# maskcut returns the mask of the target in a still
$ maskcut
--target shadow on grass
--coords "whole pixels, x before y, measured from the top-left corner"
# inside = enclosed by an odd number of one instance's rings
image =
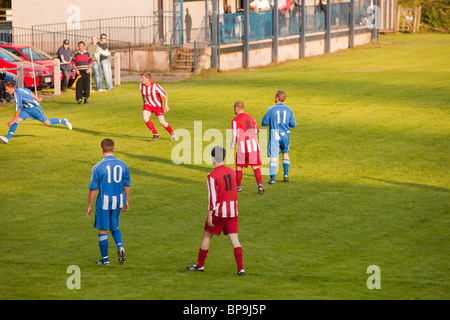
[[[450,189],[442,187],[431,186],[427,185],[414,183],[406,182],[391,181],[389,180],[380,179],[368,177],[362,177],[360,178],[371,180],[378,181],[393,185],[407,187],[425,190],[443,192],[450,192]]]
[[[196,170],[210,173],[213,169],[213,166],[209,167],[211,168],[200,166],[202,165],[185,164],[181,164],[177,165],[173,163],[171,159],[161,158],[149,155],[136,155],[124,152],[118,151],[114,152],[117,154],[122,154],[128,157],[134,158],[142,161],[149,162],[153,162],[183,167],[184,168]]]

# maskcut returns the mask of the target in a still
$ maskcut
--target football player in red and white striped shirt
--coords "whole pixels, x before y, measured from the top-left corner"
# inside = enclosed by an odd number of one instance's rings
[[[198,271],[204,271],[204,265],[209,249],[211,239],[213,235],[228,234],[234,249],[234,255],[237,266],[237,271],[239,275],[245,275],[242,253],[242,248],[238,238],[238,223],[237,192],[235,174],[234,170],[224,165],[225,149],[219,146],[213,148],[211,153],[215,169],[207,175],[208,195],[209,204],[208,211],[208,216],[204,228],[204,232],[202,241],[198,255],[197,263],[191,266],[187,266],[187,270]]]
[[[258,193],[263,195],[264,191],[262,185],[262,178],[261,171],[259,167],[261,165],[260,150],[257,138],[257,134],[259,131],[258,127],[253,117],[244,112],[244,103],[239,101],[234,104],[234,109],[236,116],[232,121],[232,142],[230,148],[233,150],[236,146],[236,180],[238,192],[241,192],[241,183],[243,174],[242,169],[246,168],[250,165],[253,169],[258,187]]]
[[[152,141],[156,140],[160,136],[153,123],[150,119],[151,114],[154,113],[157,117],[159,122],[171,135],[171,140],[176,142],[176,135],[172,129],[168,122],[165,121],[164,113],[169,111],[168,101],[168,97],[167,93],[161,86],[156,83],[151,81],[151,73],[148,72],[141,75],[140,91],[142,95],[144,105],[143,108],[143,119],[148,128],[152,131],[153,135]],[[163,111],[162,101],[164,98],[164,109]]]

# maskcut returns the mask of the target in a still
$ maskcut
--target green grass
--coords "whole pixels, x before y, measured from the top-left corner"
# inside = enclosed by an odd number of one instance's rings
[[[273,104],[275,92],[280,89],[287,92],[286,104],[293,109],[298,125],[291,135],[291,166],[289,183],[281,183],[281,171],[274,186],[265,185],[266,194],[258,196],[251,169],[244,171],[243,193],[239,195],[240,239],[243,246],[246,277],[236,277],[232,248],[226,236],[214,237],[204,273],[187,273],[185,265],[195,262],[207,211],[206,175],[213,168],[205,163],[173,165],[170,153],[177,142],[171,142],[168,133],[155,122],[162,136],[157,142],[149,142],[150,133],[141,119],[141,99],[136,83],[125,83],[108,93],[93,93],[89,105],[76,105],[73,92],[44,101],[42,105],[47,117],[69,118],[74,127],[72,132],[61,126],[46,127],[35,121],[23,121],[8,145],[0,145],[0,220],[1,226],[0,299],[354,299],[450,299],[449,241],[450,183],[449,167],[450,131],[450,37],[446,35],[381,35],[380,42],[326,56],[305,59],[256,70],[210,73],[177,83],[162,83],[168,92],[171,110],[166,117],[174,129],[186,128],[193,135],[194,121],[202,121],[203,132],[210,128],[220,129],[224,134],[234,116],[232,106],[236,100],[244,100],[248,112],[260,123],[267,108]],[[116,156],[127,163],[132,177],[130,212],[122,214],[120,224],[128,258],[126,264],[100,267],[92,263],[100,257],[93,219],[86,220],[85,212],[92,166],[102,159],[99,143],[106,136],[116,141]],[[69,265],[78,265],[81,271],[81,290],[69,290],[66,286]],[[378,265],[381,271],[381,290],[369,290],[366,285],[369,265]],[[13,105],[0,108],[1,135],[7,133],[6,123],[13,117]],[[115,257],[113,241],[110,236],[110,256]],[[212,142],[203,141],[203,149]]]

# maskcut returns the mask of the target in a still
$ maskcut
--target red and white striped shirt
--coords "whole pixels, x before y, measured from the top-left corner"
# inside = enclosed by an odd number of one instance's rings
[[[140,83],[140,89],[143,99],[144,105],[149,105],[153,107],[162,107],[162,98],[165,98],[167,95],[166,91],[159,85],[156,83],[152,82],[147,86],[142,83]]]
[[[231,147],[237,146],[237,152],[242,153],[259,152],[260,148],[257,139],[257,133],[260,131],[253,117],[245,113],[241,113],[232,120],[232,143]]]
[[[208,192],[208,197],[209,205],[208,210],[213,211],[215,215],[224,218],[233,218],[238,216],[237,201],[237,191],[235,170],[223,165],[217,167],[211,172],[209,173],[207,178]]]

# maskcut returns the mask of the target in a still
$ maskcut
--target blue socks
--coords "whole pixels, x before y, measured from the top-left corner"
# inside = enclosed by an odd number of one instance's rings
[[[108,256],[108,238],[107,234],[99,234],[98,238],[99,242],[99,246],[102,259],[103,263],[109,261]]]
[[[12,136],[16,130],[18,126],[18,123],[16,122],[14,122],[9,129],[8,135],[6,137],[8,140],[11,139]]]
[[[287,175],[289,170],[290,162],[290,160],[288,159],[283,159],[283,166],[284,174]]]
[[[61,124],[66,125],[66,121],[62,119],[51,118],[50,120],[49,118],[50,125],[59,124]]]
[[[270,163],[269,170],[270,176],[275,176],[277,169],[277,163],[276,161],[274,162],[271,161]]]
[[[117,246],[117,249],[120,249],[120,247],[123,247],[122,238],[122,237],[121,233],[119,229],[115,229],[114,231],[111,231],[111,233]]]
[[[100,251],[103,263],[109,261],[108,254],[108,244],[109,246],[108,239],[108,235],[106,234],[100,234],[98,235],[99,245]],[[111,232],[118,249],[123,246],[121,233],[119,229],[115,229],[117,230],[111,231]]]

